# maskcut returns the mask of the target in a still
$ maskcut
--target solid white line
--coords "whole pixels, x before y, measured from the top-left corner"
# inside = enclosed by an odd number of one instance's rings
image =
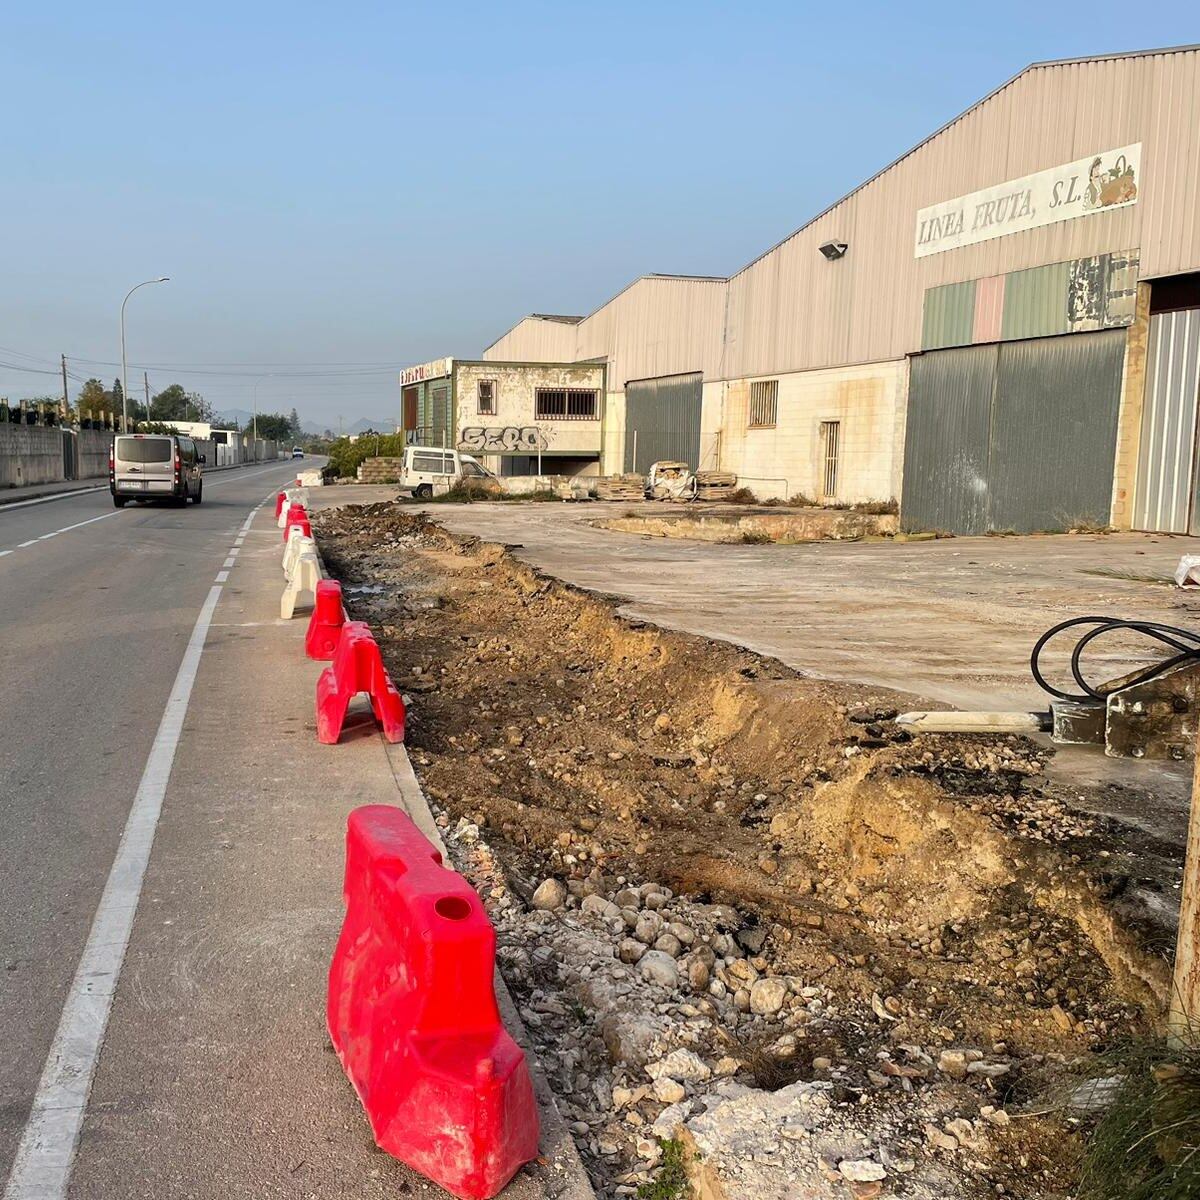
[[[192,631],[161,720],[46,1061],[3,1195],[3,1200],[65,1200],[87,1102],[134,921],[161,810],[206,639],[222,589],[217,582],[210,589]],[[249,513],[248,523],[262,507],[261,503]]]

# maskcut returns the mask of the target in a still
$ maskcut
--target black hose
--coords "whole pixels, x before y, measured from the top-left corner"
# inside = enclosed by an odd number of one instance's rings
[[[1179,653],[1149,666],[1121,682],[1122,688],[1152,680],[1186,661],[1200,659],[1200,633],[1156,622],[1094,616],[1083,616],[1062,622],[1050,628],[1038,640],[1031,651],[1030,668],[1035,680],[1043,690],[1060,699],[1086,702],[1090,700],[1103,701],[1107,693],[1091,685],[1083,676],[1081,660],[1084,649],[1096,638],[1107,633],[1122,631],[1137,633],[1174,649]],[[1078,638],[1071,655],[1071,674],[1082,691],[1078,695],[1055,688],[1047,682],[1040,669],[1040,656],[1048,643],[1065,630],[1084,625],[1094,626]]]

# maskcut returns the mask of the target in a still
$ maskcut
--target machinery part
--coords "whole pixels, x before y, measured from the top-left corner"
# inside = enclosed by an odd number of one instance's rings
[[[1019,733],[1026,734],[1049,731],[1051,714],[1038,712],[964,711],[916,711],[902,714],[896,718],[896,724],[915,732],[990,733]]]

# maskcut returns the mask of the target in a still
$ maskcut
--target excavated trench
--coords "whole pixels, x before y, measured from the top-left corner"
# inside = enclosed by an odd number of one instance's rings
[[[410,697],[409,748],[427,791],[450,823],[479,830],[489,850],[495,896],[512,895],[523,915],[543,879],[563,880],[573,903],[651,881],[699,914],[738,913],[734,953],[745,953],[750,975],[792,979],[793,991],[822,989],[846,1019],[812,1021],[813,1002],[786,1027],[754,1016],[733,989],[697,987],[698,1003],[747,1086],[770,1089],[830,1077],[840,1098],[908,1104],[927,1128],[922,1088],[947,1112],[945,1090],[985,1084],[983,1103],[1037,1114],[990,1132],[990,1152],[960,1133],[957,1157],[931,1133],[922,1150],[957,1171],[954,1196],[1070,1194],[1080,1121],[1044,1100],[1100,1069],[1095,1058],[1116,1041],[1145,1032],[1163,1010],[1170,975],[1164,958],[1112,904],[1112,856],[1101,823],[1071,811],[1041,778],[1046,752],[1022,738],[911,738],[891,720],[912,699],[886,690],[814,681],[749,651],[624,619],[613,602],[540,575],[495,545],[455,536],[392,503],[323,512],[314,523],[325,561],[343,584],[350,614],[372,623],[396,685]],[[641,1174],[579,1103],[577,1078],[564,1087],[583,1151],[602,1195],[631,1194]],[[942,1049],[981,1046],[996,1070],[964,1078],[935,1065]],[[508,979],[520,1001],[543,996],[550,984],[536,962]],[[553,1038],[573,1019],[585,1041],[599,1017],[568,997]],[[898,1046],[916,1065],[908,1071],[875,1070]],[[786,1054],[764,1052],[783,1030],[791,1036]],[[878,1183],[849,1183],[850,1195],[876,1196]],[[919,1195],[920,1168],[895,1194]],[[634,1068],[609,1062],[610,1084]],[[716,954],[715,974],[738,967]]]

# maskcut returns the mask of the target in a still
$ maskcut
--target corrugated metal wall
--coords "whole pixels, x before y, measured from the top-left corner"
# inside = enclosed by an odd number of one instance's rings
[[[905,527],[976,535],[991,530],[1026,532],[1066,528],[1081,522],[1108,523],[1125,342],[1123,329],[938,351],[913,358],[910,378],[901,516]]]
[[[1200,364],[1200,308],[1152,314],[1147,348],[1146,391],[1139,451],[1138,486],[1132,521],[1134,529],[1193,534],[1200,531],[1200,507],[1196,493],[1196,427]]]
[[[653,462],[664,460],[684,461],[694,469],[699,465],[702,405],[702,374],[694,373],[628,382],[626,387],[625,470],[645,473]]]
[[[490,361],[545,362],[569,362],[575,360],[576,328],[581,318],[532,315],[524,318],[484,351],[482,357]]]

